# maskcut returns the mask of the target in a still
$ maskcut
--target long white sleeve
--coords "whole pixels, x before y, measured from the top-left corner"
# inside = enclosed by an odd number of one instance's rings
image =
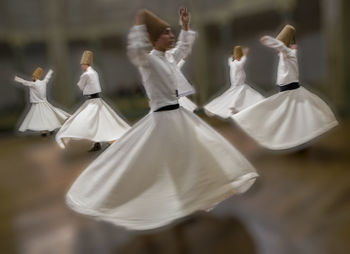
[[[151,45],[148,39],[148,35],[147,30],[145,25],[136,25],[138,26],[133,26],[130,30],[128,36],[128,40],[127,53],[132,63],[137,66],[143,66],[147,64],[147,57],[150,51],[151,47]]]
[[[285,46],[285,45],[282,41],[278,40],[277,39],[270,36],[263,36],[261,40],[261,43],[266,46],[272,48],[273,48],[285,54],[289,54],[291,51],[291,49]]]
[[[175,61],[177,63],[181,60],[187,57],[191,52],[193,44],[196,38],[197,33],[196,32],[191,30],[185,31],[186,30],[181,30],[176,45],[173,49],[169,50],[168,53],[172,54]]]
[[[240,67],[241,68],[243,68],[246,63],[247,59],[247,58],[244,54],[244,57],[243,55],[239,61],[236,61],[236,65]]]
[[[37,103],[46,101],[46,83],[42,80],[37,80],[34,82],[25,80],[16,76],[15,75],[14,81],[21,83],[29,88],[29,97],[30,103]]]
[[[246,55],[242,56],[240,60],[235,62],[237,66],[244,67],[245,63],[246,65],[247,57],[245,56]],[[234,62],[234,60],[232,56],[231,55],[228,59],[228,66],[231,66],[232,62]]]
[[[276,81],[277,85],[285,85],[294,82],[298,82],[299,78],[298,64],[297,57],[297,53],[296,49],[291,49],[285,46],[284,43],[270,36],[265,36],[260,40],[263,44],[269,47],[277,49],[280,53],[279,54],[279,59],[277,75],[277,79]]]
[[[53,71],[51,68],[47,73],[44,79],[44,82],[47,83],[48,83],[48,82],[52,76],[53,72]]]
[[[34,84],[34,82],[32,81],[28,81],[21,78],[17,76],[15,76],[14,81],[15,81],[22,84],[26,86],[33,86]]]
[[[182,68],[185,63],[185,60],[181,59],[177,64],[177,65],[179,68],[180,70]]]

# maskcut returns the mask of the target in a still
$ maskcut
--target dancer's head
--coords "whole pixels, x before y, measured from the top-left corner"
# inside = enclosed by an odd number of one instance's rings
[[[85,50],[82,55],[80,63],[81,67],[84,72],[88,69],[87,68],[93,64],[93,52],[88,50]]]
[[[243,55],[242,47],[238,45],[234,47],[233,50],[233,57],[234,59],[239,61]]]
[[[149,34],[149,39],[155,49],[162,51],[166,51],[174,46],[174,40],[175,38],[173,33],[172,32],[169,24],[151,12],[147,10],[142,10],[143,13],[144,11],[144,22],[146,26],[148,34]]]
[[[34,71],[32,75],[32,80],[34,81],[39,80],[42,74],[43,70],[41,67],[37,67]]]
[[[277,36],[276,39],[280,40],[281,41],[288,47],[290,47],[290,45],[295,44],[295,39],[296,29],[291,25],[287,24],[281,31]]]

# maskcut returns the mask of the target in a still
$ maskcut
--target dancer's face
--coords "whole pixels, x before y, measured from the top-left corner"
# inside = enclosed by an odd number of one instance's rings
[[[167,50],[172,48],[174,45],[174,35],[171,30],[170,28],[166,28],[154,44],[154,47],[156,50],[163,51],[163,52]]]
[[[90,65],[85,64],[81,64],[81,69],[82,67],[83,72],[85,72],[89,66]]]

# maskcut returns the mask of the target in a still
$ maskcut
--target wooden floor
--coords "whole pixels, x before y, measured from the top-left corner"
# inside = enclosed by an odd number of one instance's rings
[[[335,254],[350,253],[350,132],[350,121],[344,122],[333,131],[309,144],[308,148],[299,152],[277,153],[262,149],[232,124],[209,120],[211,124],[233,143],[254,165],[261,176],[252,188],[245,194],[230,198],[208,213],[198,213],[176,224],[154,232],[131,232],[106,223],[94,221],[71,212],[64,204],[64,194],[77,175],[98,155],[75,150],[69,154],[59,149],[52,138],[4,136],[0,138],[0,157],[2,165],[0,173],[0,198],[2,202],[0,213],[0,247],[1,253],[100,253],[176,253],[295,254]]]

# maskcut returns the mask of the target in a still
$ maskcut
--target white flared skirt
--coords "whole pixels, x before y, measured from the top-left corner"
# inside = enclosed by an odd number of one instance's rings
[[[51,105],[49,102],[45,101],[46,102],[32,103],[29,111],[26,115],[19,128],[19,131],[23,132],[28,130],[31,131],[38,131],[42,132],[47,131],[52,131],[56,129],[61,127],[64,122],[70,115],[64,111]]]
[[[232,116],[232,118],[243,130],[261,145],[267,148],[275,150],[289,149],[303,144],[326,132],[337,125],[338,123],[334,115],[328,105],[316,95],[302,87],[297,89],[280,92]]]
[[[80,108],[68,119],[57,133],[56,136],[56,140],[60,147],[64,148],[71,140],[89,140],[95,142],[109,142],[117,140],[129,130],[130,126],[120,117],[116,113],[109,105],[100,98],[86,100]]]
[[[229,118],[233,114],[238,112],[264,99],[262,95],[246,84],[235,86],[230,88],[221,95],[217,97],[203,107],[207,115],[210,116],[216,115],[222,118]]]
[[[66,195],[67,204],[75,211],[131,229],[142,230],[156,228],[167,224],[174,220],[190,214],[195,211],[211,209],[219,202],[233,194],[242,193],[250,187],[258,176],[253,167],[230,143],[193,113],[181,107],[175,110],[149,113],[135,125],[118,142],[114,143],[93,162],[75,181]]]
[[[186,97],[181,97],[177,100],[179,101],[179,105],[183,107],[192,112],[198,108],[196,104]]]

